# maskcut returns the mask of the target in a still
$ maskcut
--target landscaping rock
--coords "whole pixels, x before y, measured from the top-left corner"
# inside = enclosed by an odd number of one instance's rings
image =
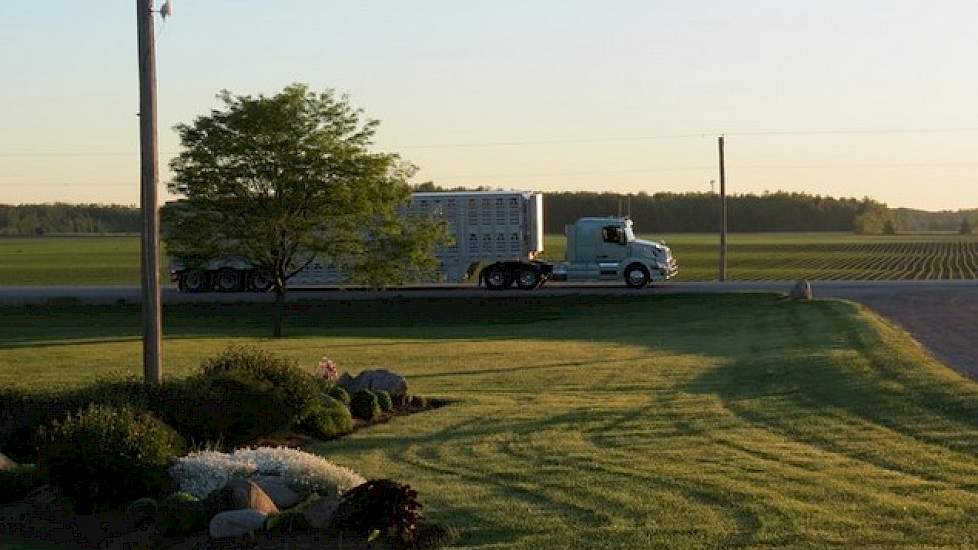
[[[382,369],[362,371],[357,377],[352,377],[345,372],[336,383],[343,386],[351,395],[362,390],[376,391],[381,390],[387,391],[392,396],[401,396],[407,394],[408,388],[406,379],[399,375],[390,371]]]
[[[311,527],[315,529],[324,529],[328,528],[339,505],[339,497],[335,496],[324,496],[312,503],[302,512]]]
[[[0,453],[0,471],[9,470],[14,469],[17,465],[16,463],[4,455],[5,454]]]
[[[133,525],[139,527],[151,523],[156,519],[159,507],[157,502],[151,498],[141,498],[131,503],[126,510],[126,518]]]
[[[232,479],[221,489],[216,499],[218,510],[223,511],[243,510],[248,509],[258,511],[268,515],[280,512],[273,500],[253,481],[241,479]]]
[[[813,299],[813,294],[811,284],[805,280],[800,280],[795,285],[789,295],[790,299],[804,301],[809,301]]]
[[[290,488],[283,478],[279,476],[257,476],[250,479],[263,490],[274,503],[279,510],[290,508],[299,503],[301,499],[301,495]]]
[[[209,525],[209,534],[212,539],[219,539],[243,536],[263,528],[268,515],[256,510],[246,509],[227,511],[219,513],[212,518]]]
[[[62,492],[56,486],[50,485],[43,485],[33,490],[24,498],[24,502],[30,505],[40,507],[49,507],[62,497]]]

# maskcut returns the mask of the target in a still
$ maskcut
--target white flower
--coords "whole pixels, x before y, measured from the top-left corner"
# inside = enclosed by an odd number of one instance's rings
[[[222,487],[229,479],[249,477],[258,474],[281,476],[290,487],[301,493],[340,494],[365,482],[365,478],[349,469],[332,463],[318,456],[285,447],[274,448],[263,447],[254,449],[240,449],[230,454],[211,451],[196,452],[179,459],[169,470],[170,475],[182,490],[202,499]]]

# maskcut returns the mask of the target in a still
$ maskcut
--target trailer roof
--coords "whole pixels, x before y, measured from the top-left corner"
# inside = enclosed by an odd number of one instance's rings
[[[424,192],[412,192],[412,196],[447,196],[451,195],[458,196],[476,196],[499,195],[528,194],[536,194],[540,193],[536,191],[518,190],[511,190],[509,191],[440,191],[432,192],[428,191]]]

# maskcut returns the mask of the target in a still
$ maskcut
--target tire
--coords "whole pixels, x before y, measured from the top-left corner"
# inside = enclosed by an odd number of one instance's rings
[[[518,288],[522,290],[533,290],[540,284],[540,277],[538,273],[531,269],[522,269],[517,272],[516,281],[515,281]]]
[[[205,292],[209,288],[207,272],[200,270],[191,270],[183,272],[180,276],[179,286],[182,291],[190,293],[196,293]]]
[[[242,288],[242,274],[240,271],[228,268],[225,268],[218,271],[214,279],[214,283],[217,290],[221,292],[239,292]]]
[[[267,275],[257,270],[250,273],[248,279],[248,288],[252,291],[262,293],[267,292],[272,288],[273,284],[272,280],[266,276]]]
[[[483,272],[483,276],[487,289],[492,290],[503,290],[509,287],[512,283],[506,270],[501,266],[490,266]]]
[[[626,269],[624,273],[624,278],[627,286],[631,288],[640,289],[646,287],[649,283],[651,278],[648,270],[640,264],[631,264]]]

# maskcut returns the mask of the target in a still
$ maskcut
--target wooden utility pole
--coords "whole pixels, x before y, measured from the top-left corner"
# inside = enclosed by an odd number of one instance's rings
[[[140,102],[140,171],[141,207],[143,216],[141,248],[141,269],[144,375],[146,383],[158,384],[162,381],[161,348],[162,319],[159,274],[159,250],[158,167],[156,74],[155,59],[155,38],[153,0],[136,0]]]
[[[720,226],[720,249],[719,272],[719,281],[724,282],[726,278],[727,232],[727,208],[726,197],[725,174],[724,149],[724,136],[718,137],[719,165],[720,191],[720,217],[721,221]]]

